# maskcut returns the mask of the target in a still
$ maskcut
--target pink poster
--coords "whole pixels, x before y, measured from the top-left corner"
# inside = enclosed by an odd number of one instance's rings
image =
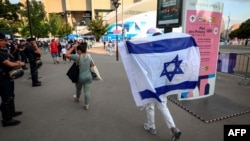
[[[201,58],[200,62],[200,66],[199,83],[196,89],[191,93],[187,93],[183,94],[178,98],[181,100],[194,99],[201,98],[205,96],[209,96],[214,94],[215,82],[217,67],[218,53],[219,47],[220,31],[222,15],[223,4],[217,2],[204,0],[197,0],[199,1],[190,0],[189,2],[185,1],[184,6],[183,4],[184,10],[184,20],[183,27],[185,33],[192,35],[195,39],[197,43],[200,50],[200,54]]]
[[[185,32],[192,35],[195,39],[200,49],[201,61],[201,66],[200,75],[206,75],[215,73],[216,69],[217,60],[218,54],[218,50],[220,34],[221,17],[221,13],[215,12],[205,11],[201,11],[197,12],[196,10],[188,10],[187,13],[186,27],[186,31]]]

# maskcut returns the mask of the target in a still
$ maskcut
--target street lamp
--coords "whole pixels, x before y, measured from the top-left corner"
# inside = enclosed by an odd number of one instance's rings
[[[61,15],[65,16],[66,26],[66,33],[67,37],[66,38],[68,42],[68,17],[70,14],[71,13],[66,11],[61,13],[63,14]]]
[[[117,62],[119,58],[118,55],[118,37],[117,32],[118,28],[117,23],[117,9],[121,3],[118,2],[121,0],[111,0],[112,4],[115,8],[116,16],[116,58]]]
[[[228,41],[229,37],[228,36],[229,32],[229,28],[230,18],[230,14],[228,17],[228,21],[226,33],[226,38]]]
[[[26,0],[27,8],[28,20],[29,24],[30,36],[33,37],[32,26],[30,14],[30,7],[29,0]]]

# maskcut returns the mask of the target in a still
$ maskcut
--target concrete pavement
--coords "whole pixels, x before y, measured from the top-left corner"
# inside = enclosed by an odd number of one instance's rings
[[[75,103],[72,98],[75,93],[75,89],[73,83],[67,78],[66,73],[72,62],[53,64],[50,54],[42,55],[43,65],[39,71],[39,75],[43,84],[41,87],[31,87],[31,80],[28,80],[29,74],[29,70],[25,72],[25,76],[15,81],[16,109],[23,111],[23,115],[15,118],[23,122],[19,125],[14,127],[0,128],[0,141],[80,141],[170,141],[170,136],[169,131],[163,120],[160,112],[156,108],[156,123],[158,134],[154,136],[144,131],[143,124],[146,119],[146,114],[145,109],[141,109],[136,106],[131,93],[129,83],[122,64],[121,60],[117,61],[115,56],[109,56],[107,52],[102,47],[98,48],[93,48],[89,50],[104,80],[93,82],[91,89],[91,98],[90,111],[83,110],[83,98],[82,96],[79,103]],[[168,106],[173,116],[177,126],[182,130],[181,141],[223,141],[223,125],[228,124],[250,124],[250,114],[241,115],[211,123],[205,123],[195,117],[175,104],[169,101]],[[217,74],[221,78],[216,81],[216,93],[241,103],[249,106],[250,90],[250,86],[241,86],[237,84],[240,78],[224,74]]]

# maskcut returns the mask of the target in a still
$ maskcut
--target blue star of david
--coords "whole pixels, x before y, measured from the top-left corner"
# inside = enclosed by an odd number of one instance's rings
[[[183,60],[178,60],[178,54],[172,61],[164,63],[164,67],[162,72],[160,76],[161,77],[165,75],[166,75],[166,76],[170,82],[171,80],[172,82],[172,80],[174,76],[174,75],[179,74],[184,74],[184,73],[180,67],[180,63],[181,64]],[[172,71],[168,71],[167,68],[168,68],[170,64],[174,64],[175,66],[173,70]]]

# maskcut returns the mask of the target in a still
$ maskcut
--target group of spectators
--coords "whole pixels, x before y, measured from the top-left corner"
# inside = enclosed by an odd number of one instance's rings
[[[17,116],[22,115],[22,111],[16,111],[15,109],[14,100],[15,96],[14,91],[15,86],[14,84],[15,78],[10,77],[10,72],[17,67],[21,67],[24,70],[28,70],[27,64],[29,64],[30,73],[32,82],[32,87],[37,87],[42,85],[42,82],[37,79],[39,79],[38,74],[38,68],[37,61],[41,56],[41,50],[45,51],[45,53],[50,53],[52,57],[55,64],[59,63],[58,57],[61,57],[60,53],[62,52],[64,60],[66,61],[66,52],[72,48],[74,43],[79,41],[70,41],[64,46],[57,40],[53,38],[50,42],[44,41],[38,41],[34,38],[21,39],[19,40],[7,39],[4,34],[0,33],[0,94],[2,102],[0,107],[2,115],[2,119],[1,121],[3,127],[9,126],[13,126],[17,125],[21,123],[21,121],[12,119]],[[77,52],[72,51],[72,54],[75,54]]]
[[[246,46],[250,45],[250,39],[241,39],[235,38],[232,40],[222,40],[220,41],[220,45],[237,45]]]

